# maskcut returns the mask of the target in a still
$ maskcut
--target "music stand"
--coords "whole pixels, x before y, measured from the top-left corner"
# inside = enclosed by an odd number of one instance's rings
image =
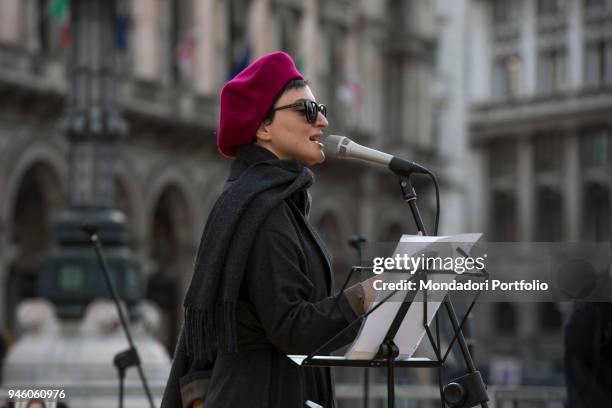
[[[462,332],[463,327],[482,290],[477,290],[460,324],[449,296],[445,294],[443,302],[453,329],[453,337],[444,356],[442,356],[439,339],[439,328],[437,332],[437,342],[435,342],[428,324],[427,303],[427,291],[424,291],[423,326],[436,356],[436,360],[417,358],[399,358],[399,348],[393,341],[418,291],[408,291],[387,332],[374,359],[348,359],[341,357],[316,355],[356,324],[369,316],[398,292],[395,290],[386,296],[365,314],[353,322],[307,356],[288,355],[297,364],[302,366],[347,367],[387,367],[387,377],[388,407],[393,408],[395,404],[395,367],[431,368],[443,366],[455,342],[459,344],[468,371],[466,375],[455,379],[442,390],[442,384],[440,383],[442,405],[445,406],[445,399],[452,408],[469,408],[480,404],[482,408],[488,408],[488,398],[483,380],[476,368]],[[416,203],[416,194],[408,177],[400,177],[400,184],[405,201],[409,204],[421,236],[426,234]],[[425,280],[428,274],[456,274],[456,271],[440,270],[418,270],[410,279]],[[484,268],[481,273],[462,273],[465,276],[488,278],[488,272]],[[456,249],[464,257],[470,256],[460,248]],[[345,281],[344,288],[351,275]],[[352,268],[351,273],[356,269]]]

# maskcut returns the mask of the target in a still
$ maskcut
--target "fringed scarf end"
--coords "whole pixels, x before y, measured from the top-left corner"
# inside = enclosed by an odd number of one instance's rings
[[[185,310],[185,339],[187,354],[190,357],[197,360],[209,359],[210,360],[214,359],[217,347],[230,353],[237,353],[236,308],[236,302],[232,301],[225,301],[222,307],[219,307],[215,310],[204,310],[188,307]]]

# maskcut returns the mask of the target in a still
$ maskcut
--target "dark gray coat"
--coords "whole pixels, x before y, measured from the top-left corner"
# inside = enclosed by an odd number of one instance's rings
[[[215,361],[191,361],[185,354],[184,341],[181,335],[161,407],[175,407],[188,406],[195,398],[205,398],[205,408],[237,407],[302,408],[307,399],[327,407],[335,407],[332,377],[329,368],[305,368],[298,366],[285,356],[289,354],[309,354],[357,318],[345,295],[340,296],[337,308],[333,308],[332,286],[333,282],[329,257],[322,242],[307,220],[307,205],[304,194],[296,194],[290,199],[286,200],[272,212],[254,237],[237,307],[237,325],[238,353],[217,352]],[[352,341],[359,329],[356,324],[340,341],[335,342],[330,351]],[[229,182],[240,175],[241,166],[234,166]]]

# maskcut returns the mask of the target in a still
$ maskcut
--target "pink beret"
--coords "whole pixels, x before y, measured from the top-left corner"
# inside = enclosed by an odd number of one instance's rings
[[[264,120],[277,95],[290,80],[303,78],[297,69],[294,62],[290,56],[283,52],[273,52],[265,55],[256,60],[231,80],[224,85],[220,97],[220,121],[217,139],[219,151],[227,157],[234,157],[236,147],[253,142],[256,136],[256,131]]]

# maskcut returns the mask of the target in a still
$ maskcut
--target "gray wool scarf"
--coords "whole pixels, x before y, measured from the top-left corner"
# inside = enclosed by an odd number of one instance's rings
[[[227,183],[224,190],[212,208],[202,235],[195,263],[193,276],[184,301],[185,313],[185,335],[187,354],[197,359],[212,358],[218,348],[231,352],[237,352],[236,325],[236,305],[249,253],[256,233],[271,211],[294,193],[307,195],[306,190],[313,182],[312,172],[294,160],[273,159],[271,153],[256,145],[247,145],[238,149],[236,161],[232,164],[232,173],[238,168],[244,168],[238,178]]]

